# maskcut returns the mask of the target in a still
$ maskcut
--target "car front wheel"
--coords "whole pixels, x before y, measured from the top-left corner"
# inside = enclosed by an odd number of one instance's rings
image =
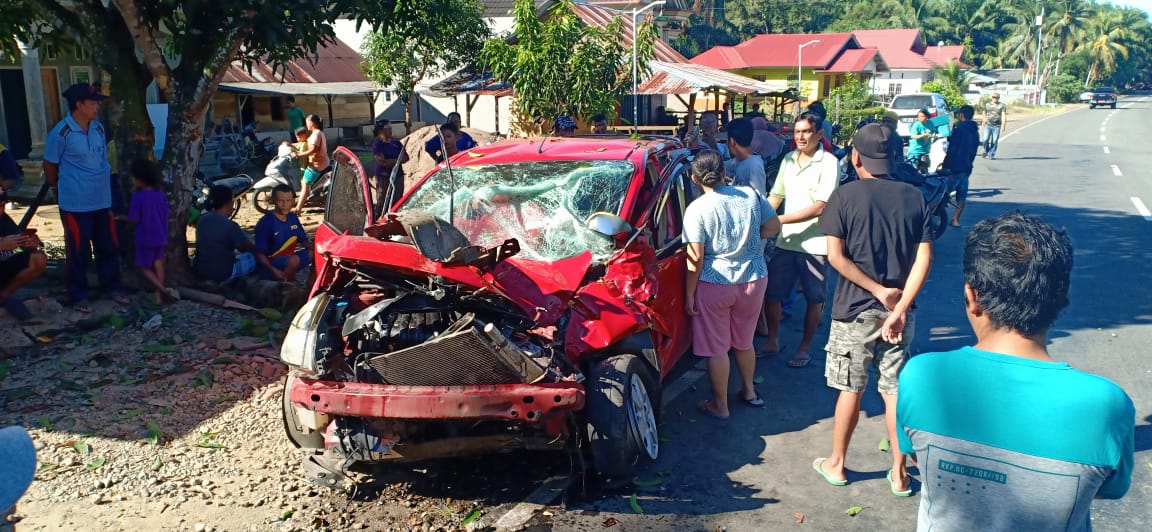
[[[629,354],[614,356],[592,363],[589,372],[587,412],[587,430],[593,462],[598,473],[607,479],[624,480],[631,478],[637,463],[643,459],[657,459],[659,450],[656,414],[659,403],[659,385],[650,367],[639,357]]]

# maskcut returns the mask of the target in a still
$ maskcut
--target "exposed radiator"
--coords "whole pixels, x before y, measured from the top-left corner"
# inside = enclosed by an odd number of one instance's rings
[[[538,381],[545,375],[545,369],[523,352],[511,346],[494,326],[487,324],[482,331],[471,314],[463,317],[442,334],[419,345],[368,357],[367,363],[385,383],[394,385],[439,386],[533,383]]]

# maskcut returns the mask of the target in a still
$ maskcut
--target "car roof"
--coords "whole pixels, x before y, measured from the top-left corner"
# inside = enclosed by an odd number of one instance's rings
[[[943,96],[938,93],[928,92],[919,92],[917,93],[905,93],[897,94],[894,99],[903,97],[924,96]]]
[[[454,165],[492,164],[522,162],[576,160],[632,160],[640,163],[648,150],[662,151],[680,147],[679,141],[671,137],[642,137],[635,139],[621,135],[604,135],[600,136],[557,137],[537,137],[509,139],[471,149],[458,155],[451,160]]]

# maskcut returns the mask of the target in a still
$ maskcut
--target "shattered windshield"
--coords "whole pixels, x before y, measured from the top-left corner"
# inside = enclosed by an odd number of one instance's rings
[[[589,216],[598,212],[618,214],[634,171],[634,165],[629,161],[581,160],[577,161],[543,161],[454,167],[455,194],[447,168],[442,168],[422,183],[398,210],[403,211],[422,210],[453,223],[474,245],[493,247],[515,237],[522,247],[519,256],[532,260],[553,261],[576,256],[589,249],[596,261],[606,259],[613,249],[609,239],[586,228],[585,223]],[[450,204],[455,216],[449,217]]]

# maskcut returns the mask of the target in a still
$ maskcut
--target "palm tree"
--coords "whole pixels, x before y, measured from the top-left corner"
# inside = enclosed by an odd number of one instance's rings
[[[1118,59],[1126,59],[1130,56],[1128,46],[1124,43],[1129,35],[1129,29],[1124,26],[1125,18],[1120,10],[1104,8],[1097,11],[1087,24],[1087,39],[1084,45],[1090,56],[1092,63],[1085,86],[1091,85],[1093,81],[1101,79],[1115,71]]]
[[[968,87],[968,80],[971,75],[960,67],[956,61],[948,61],[947,65],[934,69],[934,79],[948,87],[955,88],[957,94],[962,94]]]
[[[1053,18],[1046,31],[1055,45],[1056,61],[1055,74],[1059,74],[1060,60],[1066,55],[1076,50],[1081,45],[1088,22],[1095,12],[1095,5],[1084,0],[1064,0],[1056,3],[1054,13],[1057,17]]]

